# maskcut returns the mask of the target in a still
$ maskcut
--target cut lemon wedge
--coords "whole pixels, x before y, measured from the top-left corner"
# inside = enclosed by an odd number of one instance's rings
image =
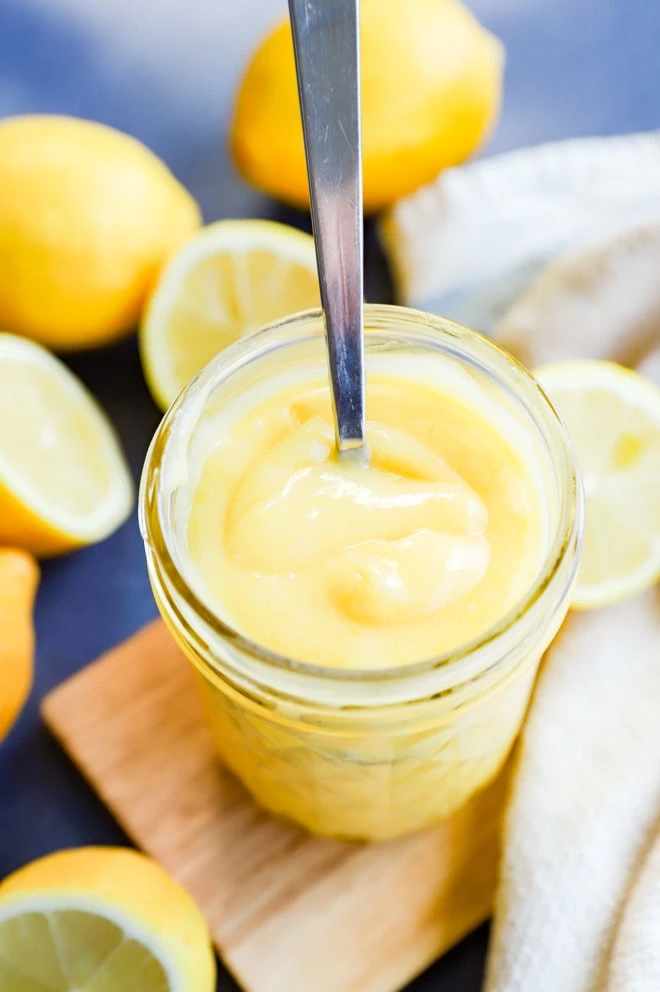
[[[215,988],[215,962],[205,922],[191,897],[154,862],[133,850],[119,848],[86,848],[63,851],[39,860],[12,874],[0,886],[0,987],[3,992],[209,992]]]
[[[113,428],[92,396],[66,366],[42,347],[28,340],[8,334],[0,334],[0,543],[20,546],[38,555],[53,554],[105,538],[125,520],[132,506],[133,489],[130,475]]]
[[[167,408],[190,379],[220,351],[241,337],[291,313],[319,306],[320,300],[313,238],[308,234],[279,223],[249,219],[222,221],[209,225],[184,245],[165,268],[144,314],[140,332],[141,355],[146,378],[155,400],[163,409]]]
[[[602,361],[575,361],[541,367],[534,373],[566,424],[573,440],[582,473],[586,502],[584,549],[572,604],[575,608],[596,608],[625,599],[654,584],[660,576],[660,389],[646,377],[613,363]]]

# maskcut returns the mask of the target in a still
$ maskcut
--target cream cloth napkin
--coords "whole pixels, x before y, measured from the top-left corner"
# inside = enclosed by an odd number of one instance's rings
[[[485,992],[660,992],[660,591],[658,587],[629,602],[597,612],[570,615],[544,661],[518,748],[504,828],[502,858]],[[638,355],[640,340],[648,346],[638,369],[660,383],[660,320],[644,320],[644,335],[636,335],[638,294],[617,323],[605,319],[601,336],[596,333],[606,292],[582,293],[564,282],[551,302],[566,319],[563,332],[550,337],[541,307],[538,323],[531,310],[521,339],[528,360],[569,358],[576,349],[575,336],[587,330],[578,347],[587,354],[619,356],[629,348]],[[634,265],[616,267],[619,290],[646,288],[646,300],[660,300],[660,278],[650,279],[649,261],[657,254],[656,227],[644,250],[625,257]]]
[[[571,615],[545,658],[517,749],[503,836],[503,850],[485,992],[660,992],[660,591],[656,589],[631,601],[602,611]],[[397,205],[384,223],[383,234],[404,303],[453,316],[492,335],[530,366],[570,358],[608,358],[633,365],[660,382],[660,132],[622,138],[577,140],[516,152],[443,173],[437,182]]]
[[[545,658],[519,744],[503,835],[503,852],[485,992],[660,992],[660,589],[656,589],[627,603],[601,611],[571,615]],[[571,338],[581,330],[574,318],[571,335],[536,334],[538,324],[530,318],[524,332],[526,358],[562,359],[572,354]],[[660,321],[646,322],[643,340],[651,346],[637,368],[660,384]],[[604,296],[598,292],[581,298],[582,319],[592,338],[581,346],[601,356],[602,340],[595,333]],[[633,304],[628,325],[622,315],[616,334],[606,320],[608,346],[616,354],[640,339],[629,331],[636,320]],[[564,288],[555,301],[559,313],[574,314],[575,290]],[[649,289],[648,258],[657,251],[651,238],[648,255],[636,257],[636,274]],[[653,280],[656,299],[660,300],[660,279]],[[629,269],[629,288],[638,288]]]
[[[487,992],[660,992],[660,599],[655,590],[627,603],[603,611],[571,615],[545,659],[519,746],[504,830],[504,846],[486,986]]]

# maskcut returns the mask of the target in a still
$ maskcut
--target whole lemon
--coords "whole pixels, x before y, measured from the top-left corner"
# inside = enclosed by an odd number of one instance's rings
[[[158,157],[136,140],[107,126],[81,119],[58,116],[22,116],[0,121],[0,328],[22,334],[54,348],[63,350],[101,345],[123,335],[136,325],[144,302],[166,258],[201,225],[199,206]]]
[[[363,185],[365,210],[374,211],[402,197],[434,178],[441,169],[462,162],[483,139],[498,114],[502,89],[503,47],[458,0],[361,0],[361,81],[363,137]],[[265,40],[252,59],[239,90],[231,130],[231,148],[236,165],[245,178],[264,191],[297,207],[308,205],[308,190],[290,25],[286,20]]]
[[[39,568],[33,557],[27,551],[11,548],[0,548],[0,668],[0,741],[6,735],[21,711],[30,690],[33,678],[34,631],[32,613],[39,577]]]

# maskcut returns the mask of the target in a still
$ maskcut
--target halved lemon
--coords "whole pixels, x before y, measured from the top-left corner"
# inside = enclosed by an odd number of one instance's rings
[[[64,364],[39,345],[14,335],[0,334],[0,543],[22,547],[37,555],[50,555],[102,539],[116,529],[129,514],[133,499],[133,488],[130,474],[113,428],[93,397]]]
[[[20,869],[0,884],[0,987],[3,992],[198,992],[211,992],[215,987],[215,962],[206,925],[192,898],[152,860],[127,848],[83,848],[58,852]]]
[[[601,607],[627,598],[654,584],[660,577],[660,389],[646,377],[611,362],[599,361],[574,361],[541,367],[534,373],[566,424],[573,440],[582,473],[586,500],[584,548],[572,605],[584,609]]]
[[[239,338],[291,313],[319,306],[320,298],[313,238],[308,234],[276,222],[246,219],[219,221],[206,227],[183,246],[164,269],[145,312],[140,329],[140,343],[143,366],[148,385],[156,401],[163,409],[167,408],[186,384],[216,354]]]

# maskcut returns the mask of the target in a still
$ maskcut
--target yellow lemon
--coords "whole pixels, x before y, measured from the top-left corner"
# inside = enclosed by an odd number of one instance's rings
[[[361,0],[361,54],[364,206],[371,212],[397,200],[434,178],[440,170],[465,160],[483,140],[498,114],[502,90],[503,50],[501,43],[481,26],[474,16],[457,0]],[[235,163],[245,178],[271,195],[297,206],[307,206],[308,190],[290,25],[287,20],[279,25],[257,51],[249,65],[238,94],[231,132],[231,144]]]
[[[572,604],[576,608],[596,608],[625,599],[654,584],[660,577],[660,389],[650,380],[631,370],[607,361],[572,361],[540,367],[535,374],[565,422],[573,439],[582,474],[585,493],[585,533],[584,548]]]
[[[14,335],[0,334],[0,543],[20,546],[39,556],[57,553],[105,538],[122,523],[130,512],[133,496],[132,480],[113,428],[92,396],[64,364],[39,345]]]
[[[145,376],[156,401],[165,409],[194,375],[220,351],[241,337],[293,312],[320,306],[320,300],[314,243],[310,235],[279,223],[255,220],[225,220],[209,225],[183,246],[164,269],[145,313],[140,330],[140,346]]]
[[[145,992],[212,992],[215,988],[215,962],[205,921],[189,894],[152,860],[127,848],[83,848],[59,852],[29,864],[0,883],[0,987],[3,992]]]
[[[137,140],[101,124],[74,118],[54,116],[24,116],[0,121],[0,326],[60,350],[97,346],[116,339],[136,325],[144,300],[165,260],[200,224],[200,211],[194,200],[160,160]]]
[[[34,599],[38,583],[39,573],[38,565],[32,556],[24,550],[0,548],[0,741],[6,735],[23,706],[32,685],[34,644],[34,632],[32,616]]]

